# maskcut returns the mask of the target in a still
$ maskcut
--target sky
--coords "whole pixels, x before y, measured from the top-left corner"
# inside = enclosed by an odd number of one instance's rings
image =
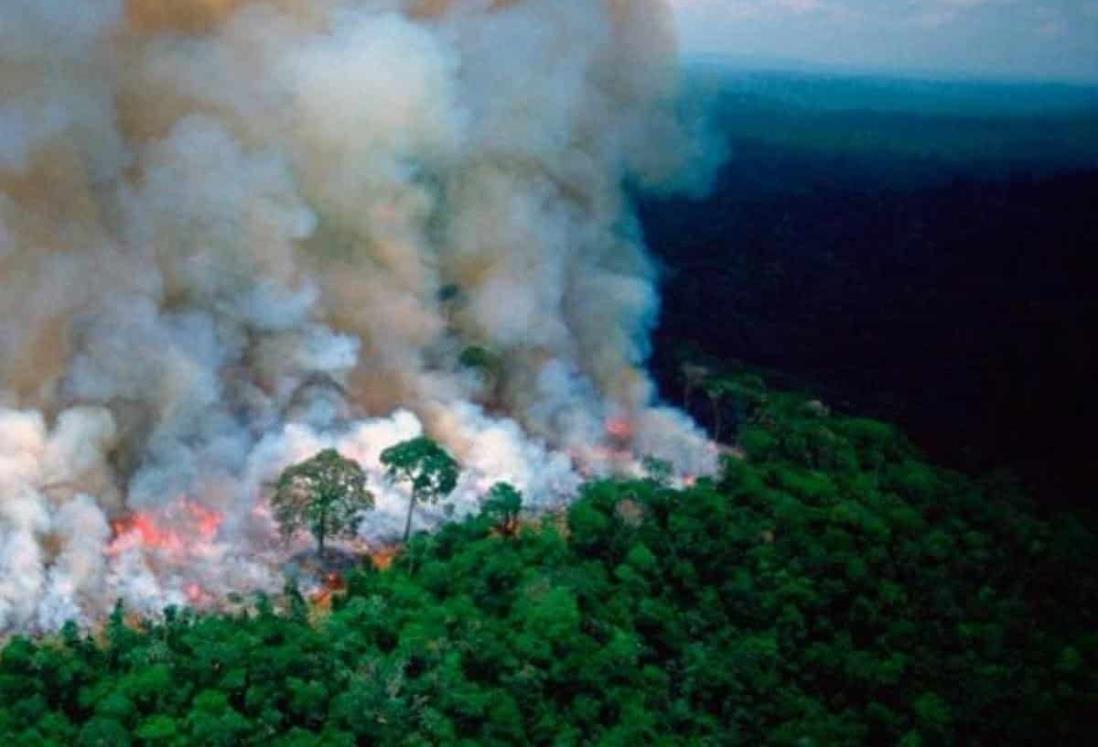
[[[742,63],[778,67],[793,65],[837,69],[974,77],[1042,79],[1098,83],[1098,0],[673,0],[684,54],[725,56]]]

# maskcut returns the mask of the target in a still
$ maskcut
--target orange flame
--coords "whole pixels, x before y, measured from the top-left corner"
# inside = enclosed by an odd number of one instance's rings
[[[203,589],[201,585],[195,582],[189,582],[184,588],[184,592],[188,601],[192,605],[198,605],[211,599],[210,595]]]
[[[324,575],[322,585],[309,596],[309,600],[315,608],[324,611],[330,610],[333,598],[346,590],[346,581],[339,571],[331,570]]]
[[[139,511],[112,521],[114,538],[108,547],[107,554],[116,555],[133,548],[152,550],[170,554],[180,554],[208,543],[215,538],[223,520],[223,516],[220,512],[193,501],[184,498],[165,507],[147,511]]]
[[[371,559],[376,567],[380,570],[388,569],[399,552],[401,548],[395,545],[383,547],[369,553]]]
[[[633,436],[633,426],[631,422],[623,417],[615,417],[607,420],[605,427],[608,434],[615,439],[623,441],[631,440]]]

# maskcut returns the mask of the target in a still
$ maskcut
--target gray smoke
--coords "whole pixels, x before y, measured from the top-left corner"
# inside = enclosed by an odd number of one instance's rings
[[[653,386],[642,368],[657,307],[655,275],[625,188],[704,191],[722,155],[697,123],[680,117],[668,9],[659,0],[254,0],[129,0],[2,0],[0,142],[0,631],[55,629],[67,619],[99,620],[117,599],[151,614],[168,604],[204,604],[230,591],[277,587],[284,548],[265,509],[269,482],[287,465],[332,445],[365,465],[379,503],[360,528],[364,543],[384,543],[397,534],[406,496],[381,478],[380,451],[424,431],[449,446],[466,469],[454,499],[459,513],[470,511],[495,480],[513,481],[536,509],[565,503],[586,474],[636,473],[644,455],[668,460],[682,476],[712,470],[714,449],[684,414],[654,405]],[[462,352],[476,346],[492,365],[462,366]],[[425,512],[423,527],[444,518]]]

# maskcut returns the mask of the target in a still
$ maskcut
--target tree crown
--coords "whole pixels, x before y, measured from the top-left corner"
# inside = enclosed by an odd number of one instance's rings
[[[423,436],[397,444],[383,451],[380,457],[388,475],[392,479],[408,481],[417,500],[436,501],[452,492],[456,485],[459,472],[457,463],[449,453],[434,441]]]
[[[353,536],[357,528],[355,520],[360,513],[373,507],[375,499],[366,486],[366,476],[359,463],[341,456],[335,449],[326,449],[308,460],[287,468],[281,475],[271,502],[275,517],[284,536],[288,537],[307,527],[322,545],[325,536]]]

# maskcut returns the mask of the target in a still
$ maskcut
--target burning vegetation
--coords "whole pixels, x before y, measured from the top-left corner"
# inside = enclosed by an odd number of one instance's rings
[[[284,542],[279,528],[289,523],[267,489],[285,469],[331,449],[357,465],[374,504],[347,533],[375,547],[472,512],[495,482],[515,484],[531,509],[552,510],[572,501],[584,477],[637,473],[644,456],[657,456],[682,474],[705,474],[717,466],[704,434],[688,417],[657,402],[643,363],[657,304],[654,272],[632,212],[635,189],[704,191],[724,153],[702,123],[680,106],[671,20],[664,0],[450,1],[298,0],[9,0],[0,36],[0,392],[0,632],[57,630],[68,618],[93,625],[119,600],[152,615],[165,606],[280,589],[285,559],[304,549],[304,531]],[[444,506],[381,460],[384,450],[424,436],[437,443],[461,466]],[[303,521],[320,545],[331,512]]]
[[[193,501],[184,498],[154,511],[136,512],[126,515],[111,522],[113,538],[107,549],[108,555],[116,555],[135,549],[155,552],[175,556],[187,554],[202,554],[205,548],[214,540],[223,521],[222,514]]]
[[[0,738],[11,744],[531,744],[555,743],[563,735],[588,744],[749,745],[1088,744],[1098,661],[1093,632],[1098,624],[1098,543],[1092,531],[1069,518],[1039,519],[1003,479],[976,480],[928,465],[895,429],[874,421],[832,415],[801,397],[765,391],[766,399],[734,428],[746,458],[727,457],[720,475],[677,490],[660,477],[591,481],[567,508],[533,521],[517,519],[524,499],[514,487],[492,489],[481,510],[368,560],[334,546],[292,554],[286,572],[298,583],[277,596],[252,596],[226,614],[176,609],[148,619],[118,607],[98,636],[71,625],[44,641],[14,637],[0,653]],[[117,525],[135,541],[162,541],[166,534],[137,521]],[[198,535],[213,523],[181,501],[176,506]]]

